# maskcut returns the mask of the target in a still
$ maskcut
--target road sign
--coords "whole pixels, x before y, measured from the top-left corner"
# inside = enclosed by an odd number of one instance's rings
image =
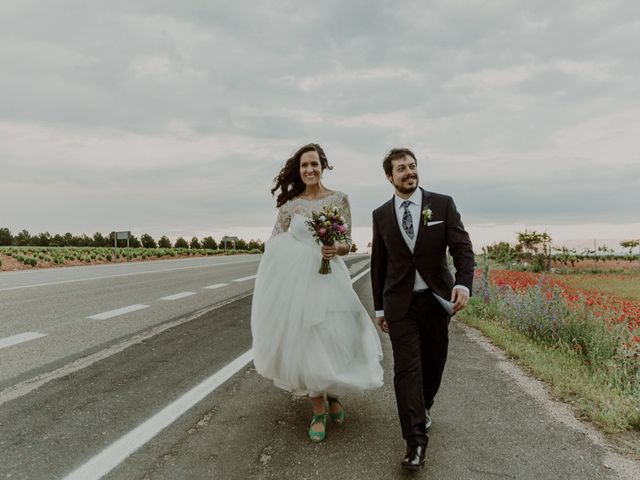
[[[224,236],[223,238],[222,236],[221,242],[224,243],[224,250],[226,250],[226,246],[227,242],[233,243],[233,247],[234,251],[236,247],[236,242],[239,241],[239,238],[235,236]]]
[[[115,259],[116,263],[118,258],[117,247],[117,241],[120,240],[126,240],[127,242],[127,251],[129,248],[129,240],[131,235],[131,231],[123,231],[119,232],[114,232],[114,239]]]

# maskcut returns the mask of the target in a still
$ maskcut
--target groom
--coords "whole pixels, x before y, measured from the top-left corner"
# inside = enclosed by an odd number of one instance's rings
[[[395,196],[373,212],[373,233],[371,263],[371,277],[377,321],[381,329],[390,336],[394,359],[394,385],[403,438],[407,441],[407,452],[402,462],[404,469],[415,470],[424,466],[428,437],[426,432],[431,426],[430,410],[440,384],[448,350],[448,326],[451,315],[465,307],[470,295],[474,270],[474,255],[471,242],[451,197],[426,191],[418,187],[419,182],[416,157],[408,148],[397,148],[390,151],[382,163],[388,180],[395,187]],[[447,262],[447,247],[452,257],[456,272],[454,279]]]

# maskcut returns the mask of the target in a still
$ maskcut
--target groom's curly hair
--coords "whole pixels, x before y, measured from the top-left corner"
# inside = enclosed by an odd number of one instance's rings
[[[328,160],[324,151],[320,145],[316,143],[310,143],[298,149],[286,162],[284,166],[279,173],[274,179],[275,186],[270,190],[273,196],[279,189],[280,191],[277,197],[277,209],[291,199],[301,194],[305,189],[305,185],[300,175],[300,159],[303,154],[310,151],[315,151],[319,157],[322,170],[329,169],[330,171],[333,167],[329,165]]]
[[[415,155],[410,149],[406,148],[393,148],[388,152],[383,161],[383,166],[385,173],[388,177],[392,175],[393,166],[392,164],[393,160],[403,159],[405,156],[409,156],[413,158],[417,165],[417,160]]]

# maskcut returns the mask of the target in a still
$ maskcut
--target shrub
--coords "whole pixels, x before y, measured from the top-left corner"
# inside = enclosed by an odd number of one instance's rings
[[[176,240],[175,244],[175,248],[181,249],[185,249],[189,247],[188,243],[187,242],[184,238],[180,237]]]
[[[155,240],[150,235],[146,233],[142,235],[140,241],[141,239],[142,246],[145,248],[157,248],[157,244]]]
[[[161,248],[171,248],[171,242],[167,236],[163,235],[158,242],[158,246]]]
[[[208,236],[203,238],[202,243],[202,248],[214,250],[217,250],[218,246],[215,240],[210,236]]]
[[[517,257],[517,252],[508,242],[502,241],[485,247],[483,249],[488,258],[495,260],[500,263],[508,264],[513,262]]]
[[[14,239],[9,229],[7,228],[0,228],[0,245],[10,246],[13,242]]]

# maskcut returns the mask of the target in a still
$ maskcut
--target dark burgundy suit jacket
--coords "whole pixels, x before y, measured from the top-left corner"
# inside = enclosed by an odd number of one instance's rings
[[[450,196],[426,191],[422,189],[423,196],[421,211],[428,206],[432,212],[429,222],[442,221],[442,223],[430,226],[425,225],[421,214],[414,252],[408,247],[400,231],[393,198],[373,211],[373,232],[371,262],[371,275],[375,310],[384,310],[386,321],[400,320],[407,314],[413,293],[416,269],[433,292],[449,300],[454,285],[463,285],[472,290],[475,260],[471,242],[462,222],[453,200]],[[448,248],[456,270],[455,279],[448,267],[446,252]]]

